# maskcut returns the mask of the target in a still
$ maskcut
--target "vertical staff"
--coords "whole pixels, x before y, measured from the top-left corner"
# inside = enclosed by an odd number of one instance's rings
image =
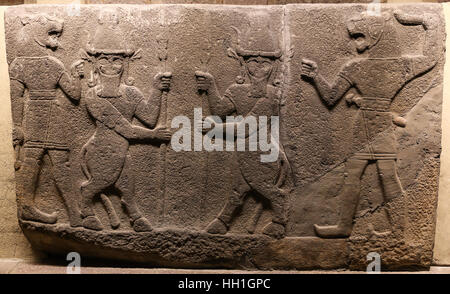
[[[164,221],[166,212],[166,174],[167,164],[166,160],[167,154],[167,144],[163,142],[160,146],[160,153],[161,157],[162,167],[160,186],[160,192],[162,200],[162,217]],[[163,73],[167,72],[166,71],[166,64],[168,56],[168,39],[164,38],[165,37],[161,35],[157,37],[157,55],[163,69]],[[168,127],[167,112],[167,91],[163,91],[161,99],[160,116],[159,121],[161,127]]]
[[[204,181],[205,179],[204,185],[203,198],[201,202],[201,215],[205,217],[206,203],[206,196],[208,192],[208,188],[209,166],[209,155],[207,150],[206,152],[205,165],[204,172],[205,170]],[[202,54],[200,59],[201,65],[200,70],[204,72],[208,72],[208,65],[211,58],[211,44],[209,40],[205,40],[205,44],[207,44],[206,48],[202,48]],[[201,95],[202,108],[202,112],[203,118],[207,117],[211,115],[208,98],[206,93],[207,92],[203,91],[199,94]],[[201,126],[203,129],[203,121]]]

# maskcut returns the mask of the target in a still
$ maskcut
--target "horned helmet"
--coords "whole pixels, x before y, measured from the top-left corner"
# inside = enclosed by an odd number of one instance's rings
[[[127,85],[132,85],[134,80],[128,76],[130,62],[138,57],[139,50],[135,50],[128,47],[128,43],[124,40],[122,32],[119,26],[119,19],[118,15],[110,12],[103,12],[98,19],[99,24],[92,39],[88,40],[83,58],[92,63],[91,78],[89,85],[92,87],[96,85],[99,79],[103,81],[109,80],[121,83],[122,77]]]
[[[272,77],[277,76],[279,61],[282,56],[281,48],[278,37],[274,34],[267,24],[266,25],[257,23],[255,24],[252,23],[253,26],[242,32],[235,27],[231,27],[236,31],[236,41],[233,48],[228,48],[228,55],[239,60],[241,64],[241,74],[237,78],[238,83],[244,83],[244,76],[247,76],[251,79],[261,79],[268,80]]]

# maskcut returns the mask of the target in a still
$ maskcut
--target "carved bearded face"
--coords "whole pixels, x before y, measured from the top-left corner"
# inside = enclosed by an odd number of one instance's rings
[[[96,62],[96,66],[99,72],[104,75],[107,76],[117,76],[122,74],[124,66],[124,59],[122,56],[118,55],[109,55],[101,54],[98,58]]]
[[[250,76],[255,78],[258,79],[268,79],[273,69],[273,62],[271,59],[262,57],[251,57],[247,59],[246,58],[245,64],[246,63],[247,70]]]

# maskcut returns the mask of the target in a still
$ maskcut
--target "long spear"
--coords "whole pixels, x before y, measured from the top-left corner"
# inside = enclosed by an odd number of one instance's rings
[[[162,160],[162,171],[160,185],[160,192],[162,199],[162,217],[164,221],[166,212],[166,174],[167,164],[166,160],[167,154],[167,144],[163,142],[160,146],[160,153]],[[162,64],[163,72],[164,74],[166,71],[166,63],[168,56],[168,39],[164,38],[163,32],[157,38],[157,55],[160,63]],[[160,116],[159,120],[160,126],[164,127],[168,127],[167,110],[167,91],[163,91],[161,99]],[[162,30],[164,33],[164,25],[161,25]]]
[[[208,72],[208,65],[211,58],[211,54],[210,52],[212,47],[209,39],[205,39],[205,44],[207,44],[206,48],[202,48],[202,55],[200,60],[201,64],[200,70],[204,72]],[[208,188],[209,166],[209,154],[206,150],[205,167],[204,169],[205,173],[205,180],[204,187],[203,198],[201,202],[201,208],[202,216],[204,216],[206,208],[206,203],[205,199],[208,192]],[[202,109],[202,114],[204,118],[211,115],[208,98],[205,91],[201,91]],[[202,127],[203,129],[203,122]]]

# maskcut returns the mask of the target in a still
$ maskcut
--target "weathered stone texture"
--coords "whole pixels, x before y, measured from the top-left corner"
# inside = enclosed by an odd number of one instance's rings
[[[442,81],[445,30],[441,6],[437,4],[411,5],[384,5],[380,15],[372,15],[365,4],[331,5],[294,5],[262,7],[168,5],[164,6],[83,6],[75,12],[63,6],[27,6],[11,8],[6,12],[7,54],[10,71],[15,146],[17,154],[16,172],[20,222],[25,235],[36,248],[59,254],[74,250],[89,256],[126,260],[160,266],[280,269],[365,268],[367,252],[379,252],[386,268],[428,267],[431,263],[439,170]],[[166,142],[172,133],[163,129],[182,114],[193,121],[195,107],[203,107],[203,115],[233,115],[280,116],[281,148],[276,162],[260,162],[262,152],[176,151]]]

